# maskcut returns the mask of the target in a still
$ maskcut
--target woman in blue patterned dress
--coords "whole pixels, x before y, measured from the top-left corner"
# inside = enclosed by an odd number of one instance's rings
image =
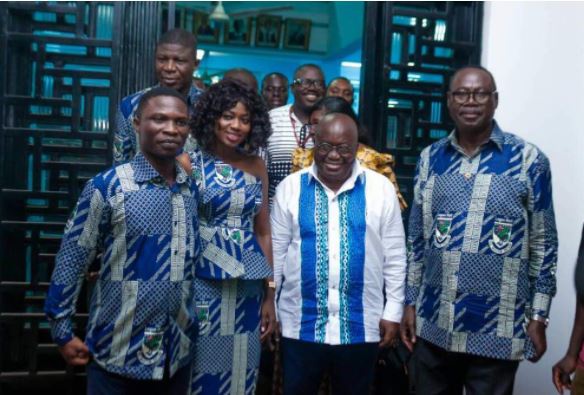
[[[193,364],[191,387],[192,394],[254,394],[261,351],[260,341],[266,340],[275,328],[274,294],[271,264],[272,256],[267,193],[268,183],[264,161],[254,153],[264,147],[271,130],[267,111],[261,97],[236,81],[225,80],[210,87],[197,101],[191,127],[200,148],[189,153],[192,172],[200,191],[199,214],[202,258],[196,269],[196,303],[200,328],[196,357]]]

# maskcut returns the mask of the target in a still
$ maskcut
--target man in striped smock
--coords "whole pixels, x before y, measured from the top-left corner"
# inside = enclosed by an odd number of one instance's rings
[[[456,128],[450,135],[423,150],[418,163],[415,180],[414,200],[411,206],[408,241],[410,247],[402,339],[411,350],[416,342],[416,394],[463,394],[463,386],[468,394],[511,394],[518,364],[521,359],[538,360],[546,350],[545,332],[552,298],[556,291],[557,238],[552,198],[550,165],[546,156],[535,146],[512,134],[504,132],[494,120],[494,113],[498,103],[498,95],[493,75],[483,67],[468,67],[458,70],[451,79],[447,105]]]
[[[406,259],[405,252],[405,238],[398,199],[394,188],[387,178],[361,166],[355,159],[358,143],[358,134],[356,122],[346,114],[334,113],[325,116],[318,124],[315,137],[314,164],[285,178],[276,189],[271,219],[278,316],[281,323],[284,379],[284,394],[316,394],[324,370],[330,367],[333,393],[354,394],[367,394],[373,377],[374,367],[379,346],[395,345],[403,308]]]
[[[134,124],[138,133],[141,151],[128,163],[111,168],[93,177],[84,188],[72,217],[67,224],[48,292],[45,309],[51,325],[52,336],[67,363],[73,365],[87,365],[88,395],[147,394],[183,394],[187,393],[198,325],[194,302],[194,282],[195,262],[199,249],[196,185],[175,159],[176,153],[184,144],[189,131],[187,102],[184,97],[172,88],[155,87],[143,95],[137,108]],[[98,251],[103,251],[99,273],[92,296],[85,340],[75,336],[72,320],[76,311],[76,302],[87,269]]]

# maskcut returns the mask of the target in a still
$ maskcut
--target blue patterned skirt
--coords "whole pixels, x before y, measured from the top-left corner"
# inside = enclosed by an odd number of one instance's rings
[[[246,395],[254,395],[261,353],[260,336],[261,305],[263,294],[263,280],[211,280],[196,278],[196,304],[200,330],[197,345],[196,355],[193,365],[191,379],[191,394],[211,395],[215,394]]]

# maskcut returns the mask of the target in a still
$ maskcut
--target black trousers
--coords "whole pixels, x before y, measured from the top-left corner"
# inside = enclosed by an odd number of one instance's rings
[[[163,380],[138,380],[125,377],[106,371],[94,362],[92,360],[87,367],[87,395],[184,395],[189,394],[191,365],[188,365],[176,371],[172,378],[168,377],[168,371],[165,372]]]
[[[379,349],[378,343],[367,343],[347,345],[329,345],[302,341],[286,338],[281,338],[284,395],[308,395],[317,394],[324,371],[329,370],[331,377],[332,393],[336,395],[340,394],[357,395],[369,394],[374,374],[374,367]]]
[[[418,337],[414,353],[415,373],[414,382],[416,395],[463,395],[463,387],[468,395],[511,395],[513,391],[514,381],[519,361],[500,360],[461,353],[450,352],[425,341]]]

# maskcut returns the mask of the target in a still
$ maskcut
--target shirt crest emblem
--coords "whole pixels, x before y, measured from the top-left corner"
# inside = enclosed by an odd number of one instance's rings
[[[224,239],[233,241],[237,244],[242,244],[243,240],[243,235],[241,230],[239,229],[234,229],[222,228],[221,231],[222,235]]]
[[[196,307],[196,314],[198,322],[199,335],[204,335],[208,333],[210,327],[209,318],[209,302],[197,302]]]
[[[223,163],[215,163],[215,180],[219,185],[223,187],[228,188],[232,187],[235,183],[235,179],[233,177],[233,169],[231,165]]]
[[[489,241],[489,245],[492,251],[498,254],[504,254],[509,251],[512,246],[511,240],[512,228],[512,223],[508,221],[500,220],[496,220],[494,223],[492,233],[492,237]]]
[[[451,238],[450,232],[452,225],[452,220],[453,216],[448,214],[441,214],[436,217],[436,222],[434,238],[434,245],[439,248],[441,248],[447,245]]]
[[[159,360],[163,353],[162,347],[163,345],[163,337],[164,331],[158,328],[146,328],[144,332],[141,349],[138,351],[137,356],[141,363],[145,365],[150,365],[155,363]]]

